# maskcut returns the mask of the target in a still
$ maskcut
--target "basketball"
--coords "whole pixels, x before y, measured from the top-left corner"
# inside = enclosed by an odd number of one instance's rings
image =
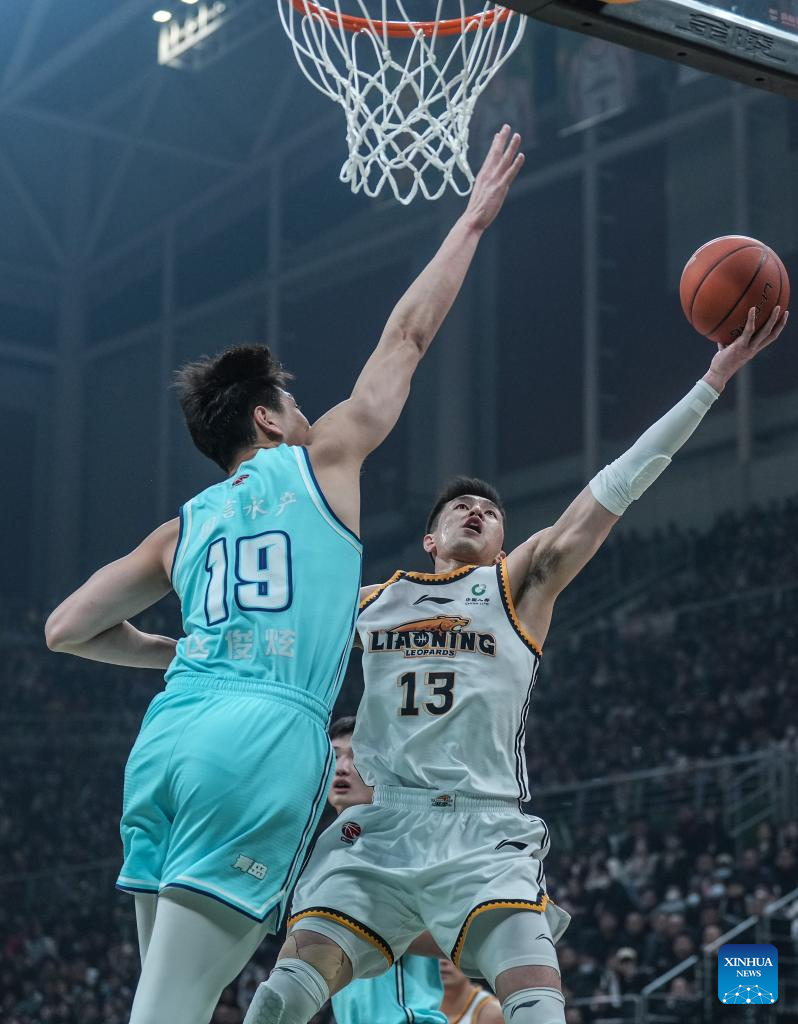
[[[789,306],[790,288],[787,272],[779,256],[766,244],[747,236],[727,235],[707,242],[694,253],[683,270],[680,283],[680,299],[685,316],[696,330],[710,341],[725,345],[734,341],[744,330],[749,309],[753,306],[757,308],[757,327],[764,325],[776,304],[784,310]]]

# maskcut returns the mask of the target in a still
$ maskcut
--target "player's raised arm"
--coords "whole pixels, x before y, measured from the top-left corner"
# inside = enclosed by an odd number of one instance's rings
[[[599,472],[552,526],[539,532],[512,552],[508,558],[508,570],[518,613],[531,633],[542,643],[549,628],[554,600],[592,558],[624,511],[651,485],[670,463],[672,458],[690,437],[735,373],[764,348],[777,339],[786,324],[787,314],[781,315],[777,305],[762,330],[756,331],[754,309],[750,311],[746,327],[739,339],[726,347],[719,347],[706,374],[683,399],[643,434],[629,450]]]
[[[408,397],[411,378],[458,294],[483,232],[495,219],[523,162],[523,155],[519,153],[520,137],[505,126],[496,136],[475,182],[467,208],[452,228],[436,254],[393,309],[378,344],[358,378],[350,398],[325,414],[312,428],[309,442],[315,467],[346,462],[357,465],[384,440],[395,424]]]
[[[154,604],[171,590],[168,569],[177,539],[178,521],[173,520],[152,533],[130,554],[101,568],[51,613],[45,627],[46,644],[52,650],[106,663],[134,667],[166,669],[175,653],[175,641],[170,638],[144,633],[126,621]]]

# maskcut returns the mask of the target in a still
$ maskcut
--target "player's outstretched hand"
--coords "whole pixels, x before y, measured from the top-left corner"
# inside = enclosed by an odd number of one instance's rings
[[[739,338],[725,346],[718,346],[718,351],[713,358],[708,372],[704,379],[718,390],[722,390],[726,383],[735,375],[737,371],[778,338],[786,325],[789,314],[776,305],[764,326],[757,330],[756,321],[756,310],[753,306],[749,311],[745,328]]]
[[[511,134],[510,125],[505,125],[496,135],[475,181],[466,212],[480,230],[484,230],[490,225],[500,211],[509,189],[519,172],[524,162],[524,155],[519,152],[521,138],[519,134]]]

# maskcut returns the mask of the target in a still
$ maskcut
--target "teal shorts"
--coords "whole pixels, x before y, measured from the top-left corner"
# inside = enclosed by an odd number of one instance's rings
[[[328,708],[310,694],[278,684],[191,676],[174,679],[150,704],[126,766],[121,831],[125,860],[116,885],[124,891],[158,893],[169,887],[185,888],[215,898],[260,923],[270,917],[270,931],[279,929],[288,896],[301,869],[322,812],[335,761],[327,734]]]
[[[396,1024],[411,1021],[415,1024],[447,1024],[447,1017],[439,1010],[444,996],[438,959],[407,954],[395,962],[385,973],[371,979],[356,979],[332,996],[333,1010],[337,1024]]]

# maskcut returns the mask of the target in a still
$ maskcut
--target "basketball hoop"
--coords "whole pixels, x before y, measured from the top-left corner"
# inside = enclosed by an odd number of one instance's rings
[[[428,199],[438,199],[449,186],[459,195],[469,194],[474,180],[467,158],[469,125],[477,98],[521,41],[527,19],[495,3],[483,3],[478,13],[466,13],[467,0],[434,0],[435,18],[416,22],[407,17],[404,0],[343,0],[345,6],[359,9],[360,15],[341,11],[342,0],[328,0],[329,8],[313,0],[277,0],[280,17],[302,71],[313,85],[344,108],[349,155],[339,176],[353,191],[376,197],[387,184],[401,204],[409,204],[419,191]],[[441,17],[445,2],[450,9],[459,7],[459,17]],[[380,7],[380,19],[367,9]]]

